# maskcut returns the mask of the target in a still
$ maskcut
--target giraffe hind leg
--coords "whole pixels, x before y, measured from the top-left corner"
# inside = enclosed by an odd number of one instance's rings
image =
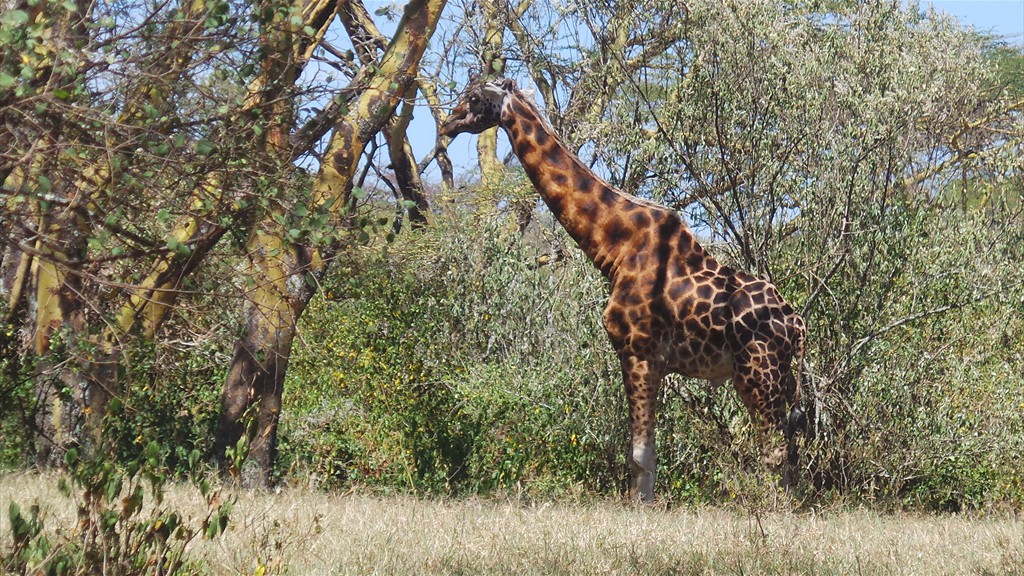
[[[790,411],[786,423],[785,431],[786,449],[786,459],[782,479],[783,486],[788,490],[795,482],[797,470],[799,465],[799,456],[796,435],[806,429],[808,419],[799,402],[799,393],[795,398],[789,397]],[[787,375],[788,385],[799,386],[792,375]]]
[[[785,434],[787,445],[787,457],[782,480],[787,492],[795,482],[799,463],[799,457],[796,439],[796,433],[806,430],[807,424],[807,417],[801,406],[803,366],[803,360],[805,349],[806,329],[802,317],[794,314],[788,318],[787,325],[788,339],[791,346],[790,355],[783,359],[782,365],[786,388],[786,398],[790,408]]]
[[[763,463],[768,470],[780,476],[780,482],[787,490],[793,481],[797,454],[795,439],[795,425],[801,417],[795,411],[786,412],[786,394],[783,387],[785,383],[780,370],[771,368],[771,362],[762,358],[752,364],[759,370],[750,370],[735,374],[733,380],[734,386],[754,420],[758,424]]]

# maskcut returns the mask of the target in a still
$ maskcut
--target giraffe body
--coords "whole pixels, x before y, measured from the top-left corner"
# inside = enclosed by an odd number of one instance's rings
[[[464,132],[477,133],[498,124],[504,129],[531,182],[561,224],[611,284],[610,297],[603,316],[604,326],[621,363],[630,417],[632,439],[628,456],[633,494],[645,501],[652,500],[655,468],[655,404],[659,386],[666,374],[675,373],[720,384],[729,378],[748,410],[759,420],[764,438],[783,436],[780,443],[768,445],[765,459],[770,468],[786,467],[782,482],[788,486],[797,457],[793,435],[795,422],[799,420],[799,384],[793,375],[802,355],[805,331],[802,319],[769,282],[718,263],[700,245],[676,211],[616,190],[596,175],[560,142],[533,102],[510,80],[502,79],[494,82],[472,82],[440,131],[449,137]]]

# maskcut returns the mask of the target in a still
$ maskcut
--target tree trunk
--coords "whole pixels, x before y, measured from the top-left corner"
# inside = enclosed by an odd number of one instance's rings
[[[429,208],[407,133],[413,110],[412,102],[415,98],[417,87],[416,83],[411,83],[400,115],[391,123],[384,128],[392,167],[402,201],[408,204],[400,208],[400,213],[407,212],[410,223],[415,229],[426,225]]]
[[[271,472],[276,453],[276,432],[280,413],[284,379],[288,364],[297,321],[313,293],[311,285],[304,280],[310,269],[309,257],[302,248],[285,243],[275,230],[257,232],[250,239],[251,274],[262,279],[249,297],[244,313],[247,322],[243,336],[235,343],[231,367],[225,383],[221,401],[222,405],[216,447],[218,457],[225,455],[228,449],[235,449],[233,456],[223,461],[231,473],[238,476],[245,487],[269,486]],[[240,470],[232,468],[247,455],[238,442],[243,438],[248,438],[248,456]]]
[[[73,207],[69,207],[53,217],[45,215],[39,223],[44,235],[35,243],[39,256],[34,259],[32,269],[33,291],[30,309],[34,308],[33,351],[37,359],[36,376],[36,395],[38,410],[36,416],[37,434],[36,458],[39,465],[48,466],[62,463],[64,452],[71,446],[81,445],[87,448],[99,437],[101,416],[110,397],[104,388],[94,386],[89,377],[89,353],[81,346],[87,339],[84,303],[81,298],[82,290],[81,277],[72,266],[84,257],[86,236],[82,220]]]
[[[481,6],[486,24],[482,57],[482,68],[486,77],[500,76],[503,72],[505,61],[502,55],[502,40],[505,28],[501,19],[497,3],[484,2]],[[477,143],[478,159],[482,184],[486,187],[496,185],[500,180],[504,167],[497,154],[497,142],[498,128],[494,127],[483,131],[478,136]]]
[[[246,305],[244,331],[237,344],[222,398],[222,412],[218,434],[218,448],[226,450],[250,439],[248,460],[238,472],[248,486],[266,486],[271,480],[285,374],[297,323],[314,291],[312,287],[325,272],[331,255],[342,246],[340,240],[325,250],[306,248],[295,242],[274,219],[270,217],[250,241],[255,288],[252,301]],[[313,198],[318,208],[330,211],[339,225],[344,220],[353,178],[365,145],[390,119],[415,77],[418,64],[445,4],[445,0],[413,0],[407,5],[394,37],[376,66],[375,72],[367,77],[365,88],[335,129],[313,190]],[[236,462],[241,455],[235,452]]]

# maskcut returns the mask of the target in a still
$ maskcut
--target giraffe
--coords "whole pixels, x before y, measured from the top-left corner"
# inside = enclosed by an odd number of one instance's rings
[[[519,90],[512,79],[472,80],[439,131],[450,138],[462,133],[477,133],[494,126],[503,127],[525,172],[557,220],[610,283],[610,294],[602,321],[620,362],[629,413],[631,439],[627,453],[631,496],[648,503],[654,496],[655,464],[655,407],[658,390],[665,375],[675,373],[721,385],[729,379],[753,418],[759,421],[766,466],[782,475],[781,484],[788,489],[798,460],[794,435],[801,422],[799,372],[805,337],[804,322],[771,283],[719,263],[701,247],[676,211],[617,190],[594,173],[559,140],[529,95]]]

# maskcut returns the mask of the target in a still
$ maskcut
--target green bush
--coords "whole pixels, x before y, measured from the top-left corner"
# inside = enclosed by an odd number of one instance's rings
[[[151,440],[135,459],[125,460],[109,459],[101,450],[94,455],[80,458],[77,448],[68,449],[65,458],[68,473],[60,482],[60,490],[77,508],[77,525],[49,527],[38,503],[31,505],[26,516],[17,502],[11,502],[8,509],[12,539],[11,548],[0,550],[0,565],[5,573],[60,575],[129,575],[144,574],[163,575],[204,573],[203,567],[188,558],[187,545],[196,538],[216,538],[227,528],[229,516],[235,501],[234,497],[222,499],[219,492],[205,478],[200,466],[200,453],[196,450],[173,449]],[[172,452],[199,474],[193,479],[206,504],[205,517],[193,518],[163,504],[163,496],[170,471],[165,464]]]
[[[541,221],[520,238],[500,215],[478,217],[439,214],[431,228],[386,245],[367,247],[337,269],[304,316],[286,391],[281,431],[281,466],[293,481],[335,486],[356,484],[437,493],[619,493],[625,488],[626,411],[617,363],[600,323],[606,284],[554,223]],[[977,292],[1006,254],[974,257],[975,243],[992,242],[991,231],[968,215],[933,211],[895,218],[887,224],[891,237],[876,249],[871,275],[898,263],[903,271],[863,290],[863,271],[832,280],[838,308],[821,307],[812,315],[805,397],[815,419],[801,455],[808,498],[850,498],[937,510],[977,509],[996,503],[1021,506],[1021,478],[1009,456],[1020,453],[1024,416],[1013,390],[1020,388],[1019,321],[1020,301],[1010,295],[991,298]],[[761,475],[757,430],[730,385],[710,391],[704,382],[677,378],[665,383],[659,405],[659,493],[675,500],[717,502],[746,497]],[[783,289],[798,305],[804,296],[795,276],[784,276]],[[538,266],[538,256],[565,247],[565,260]],[[780,257],[781,268],[798,267],[795,250]]]
[[[198,451],[204,461],[212,461],[219,406],[219,396],[229,358],[223,353],[224,342],[213,339],[202,339],[181,348],[166,346],[157,347],[150,342],[135,340],[124,355],[122,381],[126,384],[119,395],[111,401],[109,417],[106,422],[106,441],[113,449],[119,462],[137,460],[151,438],[159,438],[163,445],[176,447],[166,455],[166,464],[174,477],[185,477],[190,469],[180,455]]]
[[[312,302],[303,320],[301,344],[296,345],[282,422],[282,452],[287,470],[313,472],[319,481],[350,481],[438,492],[493,491],[532,482],[558,489],[570,486],[607,487],[613,475],[607,470],[595,476],[595,469],[608,468],[608,444],[623,445],[619,375],[600,327],[600,309],[593,306],[603,287],[589,263],[575,258],[557,267],[536,267],[535,250],[502,226],[499,218],[482,226],[454,216],[400,245],[370,248],[358,258],[359,267],[341,267],[325,288],[325,298]],[[581,291],[579,301],[560,301],[554,296],[563,287]],[[593,454],[583,447],[601,445]]]

